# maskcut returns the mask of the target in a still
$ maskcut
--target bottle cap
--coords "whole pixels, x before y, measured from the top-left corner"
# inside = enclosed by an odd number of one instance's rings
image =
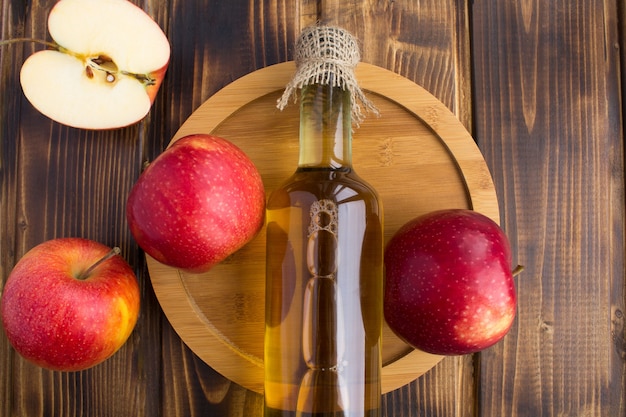
[[[282,96],[278,101],[277,107],[282,110],[287,104],[290,97],[297,99],[295,92],[304,86],[312,84],[332,85],[351,92],[352,118],[357,125],[364,119],[361,103],[367,110],[378,114],[378,111],[374,105],[365,95],[358,85],[355,74],[355,68],[360,60],[360,53],[357,39],[346,30],[339,27],[327,26],[312,26],[304,29],[297,41],[294,57],[296,65],[296,73],[287,86]]]

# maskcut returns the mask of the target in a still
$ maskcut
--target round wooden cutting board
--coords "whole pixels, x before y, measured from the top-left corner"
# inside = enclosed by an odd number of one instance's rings
[[[471,208],[499,222],[499,208],[491,176],[483,158],[471,136],[455,116],[431,94],[411,81],[379,67],[362,63],[357,66],[357,80],[380,111],[380,118],[370,114],[353,135],[353,164],[356,171],[378,191],[383,203],[386,241],[407,221],[429,211],[447,208]],[[253,241],[205,274],[189,274],[163,265],[148,257],[148,268],[156,295],[169,321],[182,339],[198,357],[227,378],[253,391],[263,392],[264,283],[265,233],[264,228]],[[251,73],[225,87],[200,106],[181,127],[171,142],[193,133],[211,133],[225,138],[242,148],[259,168],[268,194],[295,170],[298,158],[299,105],[291,104],[281,112],[276,107],[276,102],[295,71],[295,64],[288,62],[271,66]],[[443,357],[411,349],[385,326],[383,338],[383,392],[388,392],[409,383],[436,365]]]

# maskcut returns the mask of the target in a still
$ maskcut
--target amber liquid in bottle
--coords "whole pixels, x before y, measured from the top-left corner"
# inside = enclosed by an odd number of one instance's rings
[[[311,416],[375,417],[380,415],[383,281],[382,272],[383,235],[382,210],[375,190],[354,172],[351,162],[351,143],[350,94],[340,88],[314,84],[303,87],[301,100],[300,155],[297,170],[282,186],[271,194],[267,207],[267,257],[265,351],[265,417]]]

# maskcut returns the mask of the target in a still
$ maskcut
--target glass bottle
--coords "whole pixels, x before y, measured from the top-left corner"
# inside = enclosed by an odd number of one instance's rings
[[[373,417],[380,416],[383,277],[383,212],[375,190],[357,175],[352,166],[351,91],[333,85],[332,74],[327,74],[327,84],[314,83],[302,86],[300,106],[300,146],[298,166],[294,174],[280,187],[271,193],[267,205],[267,235],[265,349],[265,417],[312,416]]]

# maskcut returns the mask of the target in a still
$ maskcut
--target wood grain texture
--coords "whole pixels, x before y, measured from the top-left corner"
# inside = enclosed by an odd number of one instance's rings
[[[13,266],[17,257],[21,256],[15,252],[15,241],[19,226],[16,221],[16,178],[18,174],[18,168],[16,159],[17,151],[17,142],[5,139],[16,137],[19,126],[19,112],[12,111],[19,108],[19,97],[21,93],[16,77],[18,65],[22,58],[22,49],[18,44],[0,49],[0,173],[1,177],[0,186],[0,266],[1,282],[3,283]],[[2,329],[0,328],[0,407],[0,415],[9,416],[11,407],[12,367],[14,354]],[[24,15],[23,7],[10,10],[3,6],[0,10],[0,25],[2,38],[22,36]]]
[[[341,25],[355,34],[362,41],[362,61],[384,67],[408,78],[423,86],[451,109],[468,129],[471,128],[469,37],[469,16],[466,2],[430,0],[363,1],[326,0],[319,3],[318,18],[321,23]]]
[[[63,127],[38,114],[26,101],[19,85],[19,66],[37,46],[15,45],[0,48],[0,271],[2,283],[24,251],[46,239],[74,234],[120,246],[139,276],[142,293],[141,318],[128,344],[113,358],[90,370],[72,374],[44,371],[23,361],[11,348],[0,330],[0,417],[261,416],[262,398],[220,376],[187,348],[164,317],[152,289],[143,255],[128,233],[123,214],[125,198],[145,162],[156,158],[186,119],[213,93],[246,73],[292,58],[294,40],[302,27],[318,20],[344,26],[361,38],[363,61],[392,70],[418,83],[440,100],[472,131],[491,169],[500,201],[502,222],[512,241],[517,259],[527,267],[518,280],[520,307],[515,327],[503,342],[475,357],[449,357],[416,381],[383,396],[384,416],[404,417],[571,416],[626,416],[626,381],[624,323],[624,104],[626,9],[622,0],[582,0],[570,3],[545,0],[302,0],[295,2],[284,0],[132,0],[155,18],[173,44],[171,66],[150,115],[135,127],[94,133]],[[0,32],[3,38],[28,36],[47,38],[46,17],[55,0],[0,0]]]
[[[588,1],[572,3],[483,1],[474,3],[473,20],[476,138],[492,170],[502,202],[504,226],[515,247],[517,260],[527,267],[518,279],[519,313],[513,330],[504,342],[482,355],[479,402],[481,416],[543,416],[562,415],[613,416],[624,415],[622,375],[624,371],[623,333],[616,338],[611,323],[622,316],[624,305],[624,162],[620,102],[619,45],[616,4],[609,1]]]

